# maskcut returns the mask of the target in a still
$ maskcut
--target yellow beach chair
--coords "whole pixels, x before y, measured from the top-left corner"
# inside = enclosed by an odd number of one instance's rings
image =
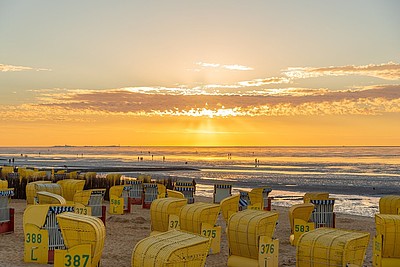
[[[109,192],[110,206],[109,213],[112,214],[124,214],[124,212],[129,213],[130,213],[131,209],[131,206],[129,202],[129,192],[131,189],[131,185],[115,185],[110,188]]]
[[[131,186],[128,196],[130,200],[130,204],[133,205],[142,205],[143,197],[143,181],[139,180],[125,180],[125,184],[127,184]]]
[[[66,249],[59,249],[55,250],[54,266],[57,267],[74,266],[97,267],[99,264],[104,246],[106,233],[105,227],[102,221],[96,217],[67,212],[57,215],[57,219],[62,235]]]
[[[37,203],[37,192],[41,191],[45,191],[48,192],[62,196],[63,194],[62,188],[59,184],[53,183],[50,182],[52,181],[36,181],[32,182],[29,182],[26,186],[26,200],[28,205],[34,204]]]
[[[23,227],[25,239],[24,246],[24,262],[43,263],[54,263],[54,251],[57,249],[64,249],[64,243],[57,220],[56,215],[65,212],[74,212],[74,205],[63,205],[45,204],[43,205],[30,205],[25,209],[23,217]]]
[[[335,218],[334,207],[335,199],[329,197],[329,193],[325,192],[312,192],[310,193],[306,193],[303,198],[304,198],[304,203],[310,203],[314,205],[314,210],[311,219],[314,223],[315,228],[326,227],[335,228]]]
[[[379,210],[380,214],[400,214],[400,196],[396,195],[390,195],[380,198],[379,203]]]
[[[8,181],[6,180],[0,180],[0,189],[7,189],[8,187]]]
[[[396,267],[400,266],[400,215],[386,214],[375,214],[376,232],[376,236],[374,237],[373,254],[373,267]]]
[[[161,232],[165,232],[172,229],[180,229],[179,220],[179,215],[182,207],[188,204],[186,200],[187,199],[167,197],[169,198],[163,198],[157,199],[153,201],[150,208],[151,226],[151,235],[153,235]]]
[[[210,240],[211,239],[194,234],[177,230],[172,230],[145,238],[138,242],[135,246],[132,253],[131,264],[132,267],[184,267],[204,267],[210,244]]]
[[[205,236],[212,239],[210,250],[210,254],[215,254],[220,252],[221,226],[216,226],[217,220],[220,210],[220,205],[215,204],[199,202],[197,203],[189,204],[182,207],[180,211],[179,218],[180,228],[181,230]]]
[[[12,166],[2,166],[1,169],[1,176],[0,178],[7,178],[8,174],[10,173],[14,173],[14,167]]]
[[[165,198],[166,196],[166,188],[163,184],[155,183],[144,183],[143,186],[144,190],[143,197],[142,208],[149,209],[153,200],[160,198]]]
[[[184,199],[185,199],[185,197],[183,193],[173,190],[167,189],[167,194],[166,192],[167,197],[177,198]]]
[[[329,193],[327,192],[308,192],[304,194],[303,199],[304,203],[310,203],[310,200],[324,200],[329,199]]]
[[[239,205],[240,195],[238,194],[223,199],[220,204],[221,210],[222,215],[227,225],[230,216],[239,211]]]
[[[279,242],[277,239],[273,239],[273,236],[278,218],[278,213],[269,211],[249,210],[244,210],[234,214],[229,218],[227,232],[229,247],[228,267],[257,267],[261,266],[278,267],[278,260]]]
[[[232,185],[230,184],[214,184],[213,199],[213,203],[219,203],[224,199],[231,196],[232,194]]]
[[[314,205],[310,203],[304,203],[300,204],[296,204],[289,208],[289,218],[291,229],[290,241],[291,245],[296,245],[299,237],[304,233],[312,230],[315,228],[313,222],[310,222],[310,218],[312,213],[314,209]]]
[[[175,185],[174,190],[182,193],[187,200],[187,203],[190,204],[194,203],[195,199],[194,198],[195,186],[191,185],[187,185],[187,186],[183,185],[181,186],[179,185]]]
[[[297,245],[296,254],[296,267],[345,267],[349,266],[354,267],[362,267],[369,241],[370,234],[366,232],[360,232],[328,228],[318,228],[300,235]]]
[[[86,181],[84,180],[71,179],[67,179],[65,180],[61,180],[57,182],[62,188],[62,196],[68,201],[69,201],[73,202],[74,198],[74,195],[78,192],[84,190],[84,188]]]
[[[248,193],[250,200],[250,204],[253,206],[260,206],[261,210],[266,210],[270,211],[271,209],[271,198],[268,197],[269,193],[273,190],[269,187],[262,187],[258,188],[254,188]]]
[[[5,233],[9,233],[14,232],[14,209],[9,207],[9,202],[11,198],[14,194],[14,189],[12,188],[0,188],[0,234]],[[3,183],[4,186],[7,183]]]
[[[38,204],[67,204],[65,199],[60,195],[52,193],[45,191],[40,191],[36,193],[37,196]]]

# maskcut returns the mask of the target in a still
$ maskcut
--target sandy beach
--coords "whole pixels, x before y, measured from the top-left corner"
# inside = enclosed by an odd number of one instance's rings
[[[125,267],[131,266],[131,257],[133,249],[136,243],[150,234],[150,211],[139,206],[132,206],[132,210],[130,214],[118,215],[113,215],[107,214],[106,229],[106,239],[101,262],[102,267],[120,266]],[[15,233],[0,235],[0,266],[5,267],[23,267],[54,266],[50,264],[39,265],[34,263],[26,263],[23,261],[24,245],[24,239],[22,222],[23,214],[26,205],[25,200],[17,200],[13,199],[9,206],[15,209]],[[288,217],[288,208],[284,207],[276,206],[272,204],[273,210],[279,212],[279,218],[274,237],[279,239],[280,243],[279,258],[279,266],[295,266],[296,258],[296,252],[295,247],[291,246],[289,242],[290,227]],[[364,266],[372,266],[372,238],[375,234],[375,227],[374,218],[367,217],[348,215],[340,213],[336,215],[336,228],[365,231],[371,233],[371,240],[368,248]],[[221,254],[207,256],[206,267],[220,267],[227,266],[228,250],[228,244],[226,236],[223,232],[221,243]],[[212,202],[212,198],[202,197],[196,197],[196,201],[208,202]],[[218,225],[225,229],[225,222],[220,214],[218,221]],[[105,203],[108,209],[108,202]]]

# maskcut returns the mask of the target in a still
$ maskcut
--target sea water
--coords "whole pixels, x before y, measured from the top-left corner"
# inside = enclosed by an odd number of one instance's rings
[[[212,196],[214,183],[227,183],[232,185],[234,194],[239,190],[263,186],[270,186],[273,190],[270,195],[274,197],[273,205],[289,206],[301,202],[301,198],[305,192],[314,191],[325,191],[335,198],[335,211],[350,214],[373,216],[378,210],[379,199],[382,195],[393,194],[400,194],[400,147],[147,147],[107,146],[103,147],[71,146],[57,146],[53,147],[6,147],[0,148],[0,164],[6,165],[65,168],[108,167],[119,167],[124,175],[134,177],[140,174],[139,172],[126,172],[123,168],[148,168],[147,172],[155,178],[171,178],[179,180],[191,181],[195,179],[197,186],[196,194],[207,196]],[[159,168],[168,167],[187,167],[189,170],[151,171],[155,167]]]

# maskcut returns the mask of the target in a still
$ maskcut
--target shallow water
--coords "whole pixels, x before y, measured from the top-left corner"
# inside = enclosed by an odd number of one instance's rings
[[[182,180],[190,180],[195,179],[199,187],[198,193],[212,196],[213,183],[230,183],[235,190],[264,186],[272,186],[271,196],[275,197],[274,204],[288,206],[296,203],[296,196],[301,196],[308,191],[328,191],[336,198],[335,211],[344,213],[371,216],[377,211],[379,197],[388,194],[400,194],[400,147],[117,147],[62,147],[30,147],[0,148],[0,164],[9,164],[9,160],[14,159],[14,165],[21,166],[50,167],[77,167],[81,168],[88,167],[154,167],[181,166],[198,168],[198,171],[182,171],[148,172],[155,178],[170,178]],[[131,172],[124,172],[125,175],[136,177],[139,173]]]

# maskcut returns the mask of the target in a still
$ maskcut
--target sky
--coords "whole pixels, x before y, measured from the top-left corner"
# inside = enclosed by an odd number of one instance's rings
[[[231,0],[108,1],[102,0],[75,1],[27,1],[1,0],[0,8],[0,146],[104,145],[167,146],[400,146],[400,5],[400,1],[340,0],[336,1],[306,0],[301,1]]]

